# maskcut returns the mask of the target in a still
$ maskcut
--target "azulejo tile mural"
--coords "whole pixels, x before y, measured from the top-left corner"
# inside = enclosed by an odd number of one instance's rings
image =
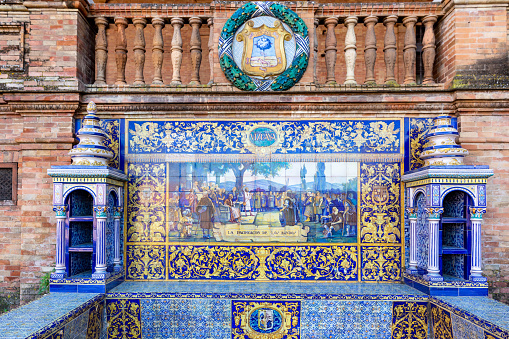
[[[360,177],[361,187],[361,204],[360,217],[361,221],[360,236],[361,242],[366,243],[401,243],[401,187],[400,183],[401,173],[401,167],[399,163],[363,163],[361,166],[361,173]]]
[[[410,118],[409,121],[410,126],[409,133],[409,170],[418,169],[424,165],[424,161],[420,159],[420,155],[422,151],[425,146],[425,141],[427,132],[433,125],[433,118]]]
[[[107,299],[106,304],[108,328],[107,333],[108,339],[121,339],[141,338],[141,308],[139,299]]]
[[[218,121],[214,122],[206,121],[199,122],[193,121],[128,121],[128,155],[134,155],[151,154],[154,160],[156,154],[172,154],[177,156],[172,157],[174,162],[187,161],[185,155],[215,154],[215,159],[232,159],[231,155],[268,154],[279,155],[354,153],[401,153],[400,133],[401,120],[374,121],[368,120],[338,120],[334,121],[275,121],[259,122],[237,121]]]
[[[392,334],[392,338],[403,338],[428,339],[428,302],[417,302],[395,301],[392,306],[392,326],[391,330]]]
[[[401,165],[394,160],[401,160],[401,120],[376,121],[358,120],[354,121],[284,121],[254,122],[232,121],[203,122],[185,121],[128,121],[126,134],[127,170],[129,175],[126,227],[126,278],[139,280],[208,279],[231,280],[283,280],[394,281],[399,279],[402,265],[401,236]],[[358,245],[387,244],[378,249]]]

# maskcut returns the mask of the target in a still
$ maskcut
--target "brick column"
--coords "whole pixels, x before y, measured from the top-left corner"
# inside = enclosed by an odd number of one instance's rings
[[[345,26],[347,26],[347,32],[345,38],[345,48],[346,74],[346,79],[344,83],[346,85],[357,85],[355,78],[355,74],[356,50],[356,39],[355,32],[354,28],[358,21],[358,18],[354,16],[350,16],[345,19]]]
[[[378,17],[374,16],[369,16],[364,19],[364,24],[366,27],[365,43],[365,47],[364,51],[365,59],[366,73],[365,84],[370,85],[376,84],[374,73],[374,69],[376,60],[376,50],[377,52],[376,41],[375,26],[378,21]]]
[[[158,85],[163,84],[162,75],[163,56],[164,50],[164,42],[163,38],[162,29],[165,26],[163,18],[152,18],[152,25],[155,30],[153,40],[152,56],[154,68],[154,72],[152,84]]]
[[[115,50],[116,56],[116,68],[117,72],[115,84],[120,85],[126,85],[125,74],[125,69],[127,58],[127,42],[125,30],[128,25],[127,19],[118,16],[115,20],[115,24],[117,27],[117,42]]]
[[[147,23],[147,20],[143,18],[136,18],[132,20],[136,30],[134,44],[135,74],[134,85],[141,85],[145,84],[143,72],[144,68],[145,58],[145,44],[144,29]]]
[[[398,17],[395,15],[390,15],[383,20],[383,24],[386,26],[386,30],[384,42],[384,56],[386,68],[386,84],[396,84],[395,71],[394,72],[397,55],[396,50],[397,47],[396,42],[396,36],[394,31],[394,27]]]
[[[179,18],[171,18],[171,24],[174,29],[172,41],[171,54],[172,64],[173,68],[173,72],[171,84],[174,86],[181,85],[181,77],[180,73],[182,60],[182,55],[183,51],[182,46],[183,43],[181,35],[181,29],[184,23],[183,19]]]
[[[416,68],[415,70],[416,52],[416,45],[415,24],[417,21],[417,17],[413,16],[403,18],[403,23],[406,28],[404,44],[404,63],[405,73],[404,84],[415,84],[415,76]]]
[[[425,27],[425,32],[423,38],[423,51],[422,53],[423,57],[424,73],[423,84],[434,84],[435,82],[433,78],[433,70],[435,58],[436,50],[435,39],[435,35],[433,30],[433,26],[437,19],[437,15],[427,15],[422,21]]]
[[[337,56],[337,40],[335,34],[335,28],[338,22],[338,18],[334,17],[330,17],[325,20],[325,25],[327,28],[327,32],[325,44],[325,58],[327,74],[326,84],[336,84],[335,75],[335,68]]]
[[[96,38],[96,43],[95,47],[97,71],[95,85],[102,85],[106,84],[106,75],[107,55],[108,51],[107,47],[106,28],[108,26],[108,22],[106,18],[102,17],[95,18],[95,23],[98,28],[98,32]]]
[[[192,63],[191,80],[190,85],[200,85],[200,75],[199,73],[201,64],[202,56],[201,39],[199,29],[201,27],[202,21],[199,17],[192,17],[189,22],[192,28],[191,38],[190,42],[191,62]]]

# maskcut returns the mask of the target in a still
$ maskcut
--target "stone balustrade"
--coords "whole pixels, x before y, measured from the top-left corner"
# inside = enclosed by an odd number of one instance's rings
[[[437,14],[414,14],[403,11],[403,16],[387,11],[370,11],[357,10],[348,12],[356,15],[329,15],[324,11],[310,20],[310,51],[309,66],[306,72],[311,74],[301,82],[320,87],[346,85],[347,87],[383,85],[387,86],[435,84],[433,72],[436,54],[434,26],[438,19]],[[94,16],[94,22],[96,26],[96,76],[95,85],[128,85],[126,81],[126,66],[128,58],[134,58],[134,80],[130,85],[144,85],[197,86],[202,85],[200,70],[204,62],[208,62],[210,71],[208,84],[227,83],[226,79],[214,79],[214,70],[219,68],[217,53],[217,40],[214,35],[219,34],[221,27],[216,27],[213,12],[206,15],[139,17],[116,17]],[[106,30],[115,26],[116,44],[114,48],[116,67],[116,79],[107,84],[106,75],[108,55],[108,46]],[[146,47],[146,29],[147,25],[152,25],[151,36],[147,38],[152,40],[151,54],[153,66],[148,80],[144,74]],[[127,47],[126,30],[130,25],[134,26],[135,32],[131,51]],[[164,63],[171,63],[172,69],[171,81],[163,81],[163,67]],[[201,26],[209,31],[207,46],[202,49]],[[361,75],[356,75],[356,64],[360,62],[357,57],[359,50],[364,59],[363,65],[357,66],[357,71],[362,70]],[[184,68],[190,74],[189,83],[183,83],[181,73]],[[186,48],[184,52],[182,32],[185,27],[188,31]],[[164,31],[171,28],[171,41],[164,41]],[[416,71],[418,62],[423,73],[417,80]],[[419,26],[423,33],[417,42],[416,30]],[[345,53],[341,60],[344,65],[338,64],[338,55]],[[383,52],[380,44],[377,39],[383,39]],[[183,60],[184,53],[189,53],[190,57]],[[381,59],[386,67],[381,68]],[[342,77],[341,84],[336,83]]]

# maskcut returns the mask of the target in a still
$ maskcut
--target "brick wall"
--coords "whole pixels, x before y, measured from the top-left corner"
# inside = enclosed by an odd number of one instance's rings
[[[509,85],[507,65],[507,7],[493,5],[486,7],[472,6],[459,6],[450,10],[438,24],[436,31],[437,45],[437,55],[435,73],[439,81],[458,88],[469,86]]]
[[[458,123],[461,137],[460,141],[463,147],[469,150],[470,154],[466,159],[466,164],[481,165],[488,165],[494,170],[495,175],[489,179],[487,187],[488,204],[487,213],[483,216],[482,235],[483,267],[485,275],[489,278],[491,296],[498,300],[509,303],[509,190],[509,135],[507,131],[509,124],[509,115],[505,112],[501,114],[493,111],[481,111],[477,110],[463,113],[459,116]]]

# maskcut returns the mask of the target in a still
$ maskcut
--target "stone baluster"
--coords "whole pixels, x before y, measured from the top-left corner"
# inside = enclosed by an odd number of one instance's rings
[[[327,32],[325,44],[325,55],[326,67],[327,75],[326,84],[335,84],[335,70],[337,55],[337,41],[335,33],[335,28],[338,22],[338,18],[334,17],[330,17],[325,20],[325,25],[327,28]]]
[[[174,30],[172,40],[171,55],[173,71],[171,85],[175,86],[183,84],[181,82],[180,69],[181,71],[182,56],[183,52],[182,45],[183,43],[181,35],[181,29],[184,23],[183,18],[171,18],[171,24]]]
[[[319,23],[319,19],[314,19],[314,31],[313,52],[313,79],[315,84],[318,84],[317,68],[318,56],[318,36],[317,32]]]
[[[481,229],[483,214],[486,213],[486,208],[473,207],[475,208],[470,208],[470,219],[472,227],[471,256],[471,264],[470,275],[469,279],[473,281],[482,282],[488,281],[482,274],[482,269],[481,238]]]
[[[122,264],[120,254],[121,249],[120,246],[120,223],[123,210],[123,208],[121,207],[116,207],[114,215],[114,270],[119,272],[122,268]]]
[[[437,19],[437,15],[428,15],[423,18],[422,22],[425,26],[425,30],[423,38],[423,54],[422,52],[424,71],[423,84],[434,84],[435,82],[433,79],[433,69],[435,58],[435,35],[433,30],[433,26]]]
[[[355,79],[355,70],[356,54],[357,56],[356,49],[357,49],[356,44],[355,26],[359,19],[355,16],[350,16],[345,19],[345,25],[347,28],[347,32],[345,38],[345,46],[344,53],[345,51],[346,73],[346,79],[344,83],[346,85],[356,85],[357,83]]]
[[[199,30],[203,21],[198,17],[192,17],[189,21],[192,28],[191,38],[190,42],[191,62],[192,63],[191,80],[190,85],[200,85],[200,74],[199,74],[202,57],[201,39]]]
[[[103,17],[95,17],[95,23],[98,28],[98,32],[96,38],[96,43],[95,48],[97,69],[95,85],[102,85],[106,84],[106,76],[107,54],[107,46],[106,29],[108,25],[107,19]]]
[[[376,83],[374,69],[375,69],[376,55],[377,48],[376,46],[377,40],[376,42],[375,26],[378,21],[378,17],[374,16],[369,16],[364,19],[364,25],[366,26],[365,45],[364,53],[365,57],[366,75],[365,84],[372,85]]]
[[[117,27],[117,43],[115,48],[116,58],[116,62],[117,74],[115,84],[120,85],[126,85],[125,74],[125,70],[127,58],[127,42],[125,30],[128,25],[127,19],[118,16],[115,20],[115,24]]]
[[[158,85],[163,84],[162,75],[163,56],[164,50],[164,42],[163,38],[162,29],[165,26],[163,18],[152,18],[152,25],[155,30],[153,40],[152,56],[154,68],[154,72],[152,84]]]
[[[398,17],[395,15],[391,15],[383,19],[383,23],[386,28],[384,43],[384,57],[386,68],[386,84],[396,84],[395,72],[396,56],[397,58],[396,47],[397,49],[396,41],[396,37],[394,29],[396,22]]]
[[[57,227],[56,232],[57,232],[56,247],[56,263],[55,272],[51,276],[52,278],[57,279],[62,279],[67,276],[66,267],[66,260],[65,251],[66,247],[65,228],[65,221],[67,217],[67,206],[56,206],[52,209],[56,212]]]
[[[134,85],[141,85],[145,84],[143,72],[144,68],[145,60],[145,44],[144,29],[147,23],[147,20],[143,18],[136,18],[132,20],[136,30],[134,42],[134,49],[135,71],[135,76]]]
[[[409,266],[406,273],[417,273],[417,233],[416,229],[417,221],[417,213],[416,208],[407,208],[407,212],[409,216],[410,228],[410,242],[409,246],[410,250],[409,257]]]
[[[415,72],[416,50],[416,44],[415,25],[417,21],[417,17],[413,16],[403,18],[403,23],[406,28],[404,44],[404,65],[405,71],[404,84],[415,84]]]
[[[208,56],[209,60],[210,73],[210,77],[209,84],[213,84],[214,82],[214,60],[213,58],[214,48],[213,19],[214,18],[208,18],[207,20],[207,24],[209,28],[208,53],[209,52]]]
[[[439,260],[439,250],[440,242],[439,231],[440,217],[443,212],[443,208],[426,208],[426,212],[428,215],[429,233],[428,256],[428,262],[427,273],[425,277],[428,281],[443,281],[443,277],[440,275]]]
[[[108,206],[94,206],[95,215],[96,223],[96,245],[95,252],[96,258],[95,269],[92,278],[102,279],[106,278],[107,274],[106,249],[106,236],[107,216]]]

